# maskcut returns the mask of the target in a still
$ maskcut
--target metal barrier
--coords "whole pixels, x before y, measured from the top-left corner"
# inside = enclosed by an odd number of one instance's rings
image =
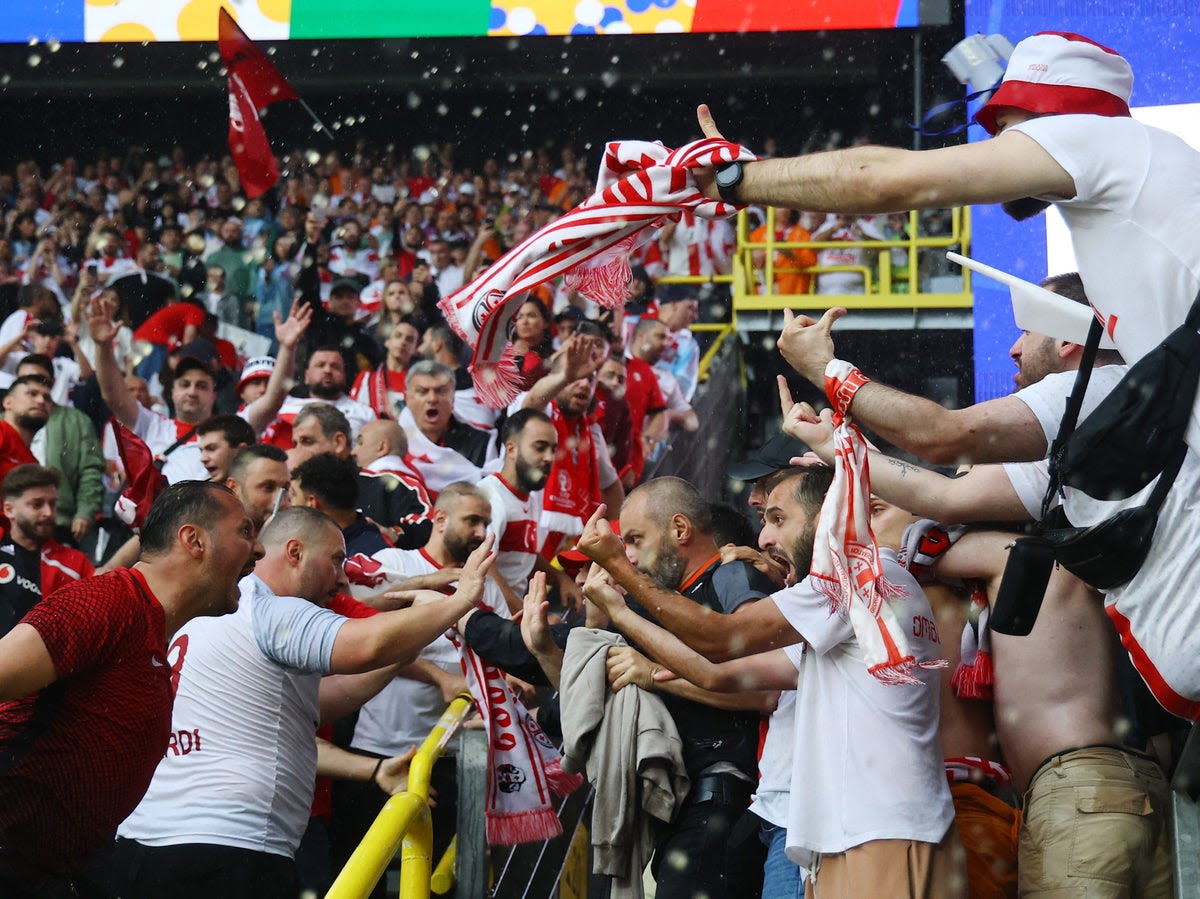
[[[970,272],[964,270],[958,289],[951,291],[922,289],[919,260],[921,251],[936,251],[957,247],[969,255],[970,235],[970,211],[966,207],[950,209],[950,233],[942,236],[918,236],[918,212],[909,212],[909,236],[901,239],[853,241],[852,247],[877,253],[878,265],[814,266],[793,269],[776,265],[776,252],[803,249],[817,250],[848,247],[846,241],[780,241],[775,239],[774,208],[767,208],[767,240],[750,241],[748,212],[742,211],[737,218],[737,243],[730,273],[710,276],[663,275],[658,282],[666,284],[705,284],[728,285],[732,296],[728,321],[709,326],[714,329],[746,327],[738,318],[747,314],[780,311],[786,308],[815,311],[841,306],[854,310],[894,311],[904,310],[961,311],[973,308]],[[776,274],[785,272],[811,275],[810,285],[815,286],[817,275],[834,272],[854,272],[864,277],[863,293],[832,295],[776,293]],[[891,250],[906,251],[907,265],[894,269],[891,257]],[[755,265],[754,254],[763,253],[763,265]],[[692,330],[703,330],[706,325],[696,325]]]
[[[474,708],[474,700],[464,692],[451,702],[412,760],[409,773],[408,790],[390,798],[326,894],[326,899],[364,899],[371,891],[402,844],[402,861],[399,896],[403,899],[429,899],[432,873],[432,832],[428,801],[432,767],[468,715]],[[443,873],[443,866],[439,864],[439,873]]]

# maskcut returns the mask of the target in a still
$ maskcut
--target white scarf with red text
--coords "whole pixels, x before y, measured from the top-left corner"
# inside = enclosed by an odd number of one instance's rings
[[[833,408],[835,431],[835,474],[821,509],[817,528],[811,572],[815,582],[830,601],[831,614],[847,614],[871,674],[884,683],[895,684],[919,683],[910,672],[915,667],[942,667],[945,661],[919,662],[910,650],[905,632],[889,603],[903,592],[884,578],[878,547],[870,525],[870,486],[867,443],[847,412],[854,392],[868,380],[860,371],[844,361],[834,359],[825,370],[825,392]]]
[[[565,274],[567,286],[606,308],[621,306],[628,297],[630,251],[653,234],[652,228],[666,219],[678,219],[686,210],[706,218],[728,217],[738,211],[735,206],[705,197],[697,188],[690,170],[757,158],[738,144],[712,138],[695,141],[673,151],[657,142],[617,141],[607,143],[597,179],[597,191],[573,210],[529,236],[471,282],[442,298],[438,304],[450,326],[474,349],[471,370],[479,399],[498,409],[508,404],[520,390],[521,378],[508,337],[509,326],[526,292],[545,282]]]
[[[510,687],[502,670],[484,661],[452,631],[449,636],[460,651],[463,671],[484,723],[488,742],[488,783],[485,804],[487,842],[492,845],[508,845],[552,839],[562,833],[562,826],[551,798],[551,792],[566,797],[583,783],[582,775],[565,772],[561,767],[562,755]]]

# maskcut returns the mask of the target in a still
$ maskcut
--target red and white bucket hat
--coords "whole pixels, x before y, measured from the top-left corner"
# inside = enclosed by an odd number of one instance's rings
[[[1000,108],[1013,108],[1037,114],[1090,114],[1114,117],[1128,117],[1133,75],[1128,61],[1116,52],[1080,35],[1066,32],[1041,32],[1019,42],[1013,50],[999,89],[976,114],[975,119],[991,134],[997,133],[996,116]]]

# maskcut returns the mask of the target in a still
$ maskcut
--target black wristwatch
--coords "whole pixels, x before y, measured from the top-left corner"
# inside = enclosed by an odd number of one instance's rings
[[[744,177],[744,167],[742,162],[735,161],[716,169],[715,181],[721,200],[733,204],[738,204],[737,189]]]

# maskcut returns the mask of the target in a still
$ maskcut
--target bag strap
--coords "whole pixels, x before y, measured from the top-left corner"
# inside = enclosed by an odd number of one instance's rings
[[[159,455],[164,459],[172,453],[192,439],[198,429],[199,425],[194,425]]]
[[[1098,351],[1104,328],[1103,322],[1097,317],[1093,316],[1072,391],[1068,398],[1058,432],[1051,445],[1048,458],[1049,470],[1049,483],[1042,503],[1041,518],[1043,522],[1047,520],[1054,498],[1063,494],[1060,467],[1067,444],[1077,425],[1079,415]],[[1200,319],[1200,295],[1192,309]]]

